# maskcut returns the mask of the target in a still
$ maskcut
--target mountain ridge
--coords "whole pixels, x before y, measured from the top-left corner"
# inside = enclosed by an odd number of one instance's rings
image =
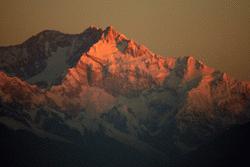
[[[175,156],[192,150],[209,141],[217,135],[234,125],[250,122],[250,82],[237,81],[224,73],[207,66],[203,62],[196,60],[193,56],[175,58],[156,55],[144,46],[136,43],[117,31],[112,27],[108,27],[104,30],[93,27],[90,27],[80,35],[70,36],[65,37],[61,34],[57,37],[50,36],[47,30],[39,35],[48,33],[48,37],[53,39],[51,43],[46,40],[39,45],[35,42],[30,43],[35,49],[42,48],[39,52],[40,56],[31,61],[27,60],[27,55],[32,57],[33,51],[26,54],[22,51],[4,51],[0,50],[0,120],[13,119],[21,123],[32,131],[36,129],[62,137],[69,141],[73,140],[72,134],[83,137],[89,135],[89,132],[103,135],[144,152],[151,152],[153,156],[160,152],[168,157]],[[35,62],[40,63],[37,68],[32,66],[34,73],[29,75],[27,66]],[[14,60],[18,54],[20,58],[13,62],[4,59],[13,52]]]

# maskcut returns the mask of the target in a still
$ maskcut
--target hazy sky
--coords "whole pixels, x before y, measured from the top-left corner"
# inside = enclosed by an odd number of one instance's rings
[[[161,55],[184,56],[192,55],[199,59],[204,61],[208,65],[229,73],[235,78],[250,80],[250,0],[0,0],[0,45],[4,46],[21,43],[29,37],[45,29],[52,29],[61,31],[67,33],[79,33],[89,26],[93,25],[104,28],[109,25],[113,25],[116,29],[124,34],[128,37],[146,46],[154,52]]]

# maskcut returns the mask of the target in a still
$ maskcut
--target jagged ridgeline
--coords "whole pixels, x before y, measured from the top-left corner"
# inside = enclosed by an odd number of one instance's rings
[[[19,136],[22,145],[30,148],[26,156],[17,154],[25,165],[28,156],[37,155],[37,161],[32,161],[28,165],[35,166],[41,161],[61,167],[63,162],[64,166],[70,166],[69,162],[74,161],[74,166],[104,166],[168,166],[175,165],[178,158],[188,154],[205,144],[209,143],[215,138],[223,133],[229,128],[249,122],[250,118],[250,83],[246,81],[239,81],[220,71],[207,66],[202,62],[192,57],[173,57],[161,56],[153,53],[144,46],[137,43],[118,32],[112,27],[108,27],[104,30],[94,27],[89,27],[83,33],[72,35],[54,31],[44,31],[32,37],[20,45],[0,48],[0,123],[2,124],[1,139],[6,142],[9,138],[12,144],[17,145]],[[49,152],[55,156],[55,161],[50,161],[49,157],[44,156],[45,152]],[[66,151],[67,149],[77,152],[77,156],[73,156]],[[23,149],[23,147],[9,147],[14,151]],[[46,144],[46,151],[42,152],[40,148]],[[55,151],[58,147],[62,148],[61,152]],[[26,140],[32,142],[31,147]],[[41,153],[35,154],[36,149]],[[44,166],[49,166],[44,164],[38,164]],[[64,161],[60,161],[64,156]]]

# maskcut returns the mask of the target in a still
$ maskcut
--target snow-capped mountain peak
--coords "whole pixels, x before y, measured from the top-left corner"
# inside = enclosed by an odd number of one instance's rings
[[[182,152],[195,148],[229,127],[250,121],[250,83],[236,80],[224,73],[207,66],[191,56],[177,58],[160,56],[151,52],[148,48],[129,39],[124,35],[118,32],[111,26],[104,30],[91,26],[81,34],[71,35],[57,32],[45,31],[33,37],[20,45],[0,48],[0,97],[0,120],[12,119],[33,131],[40,130],[72,140],[71,136],[66,134],[77,133],[80,137],[92,133],[97,133],[108,137],[137,149],[160,155],[167,153],[171,149]],[[66,133],[58,133],[58,129],[67,129]],[[57,126],[50,126],[51,122]]]

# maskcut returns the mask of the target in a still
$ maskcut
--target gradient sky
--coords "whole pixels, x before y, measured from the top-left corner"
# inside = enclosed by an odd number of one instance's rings
[[[18,44],[41,31],[47,29],[58,30],[67,33],[80,33],[89,26],[93,25],[104,28],[109,25],[113,26],[128,37],[146,46],[155,53],[168,56],[185,56],[192,55],[198,59],[203,61],[208,65],[226,72],[239,79],[250,80],[250,0],[0,0],[0,45],[3,46]]]

